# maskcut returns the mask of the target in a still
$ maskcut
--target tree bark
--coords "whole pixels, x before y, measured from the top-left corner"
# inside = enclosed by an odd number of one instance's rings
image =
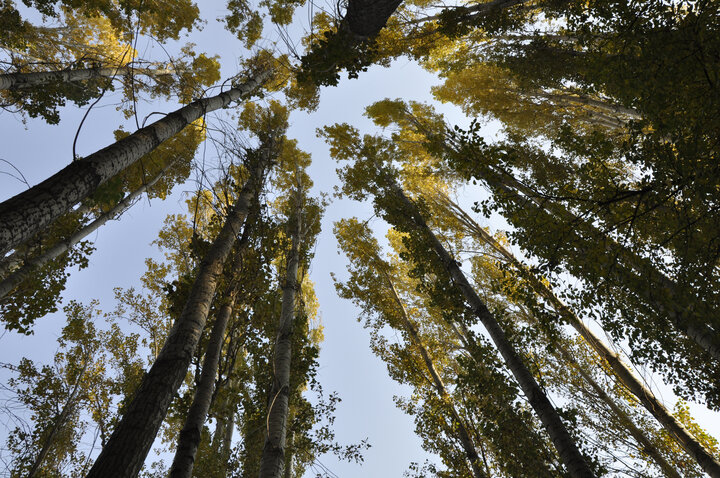
[[[475,238],[487,244],[502,256],[505,261],[515,267],[524,279],[528,281],[537,294],[543,297],[562,318],[575,329],[600,357],[605,360],[617,378],[640,402],[644,407],[666,430],[671,437],[713,478],[720,478],[720,463],[670,412],[654,394],[619,356],[581,321],[569,307],[564,304],[560,298],[508,250],[504,247],[447,197],[437,194],[434,199],[450,210],[470,231]]]
[[[10,254],[1,259],[0,260],[0,278],[6,277],[13,271],[19,267],[25,262],[27,257],[30,256],[40,248],[39,242],[42,240],[38,236],[29,238],[21,244]],[[80,205],[79,207],[69,212],[69,214],[73,214],[81,216],[90,211],[92,208],[86,205]]]
[[[220,410],[215,417],[216,424],[211,445],[211,449],[217,453],[217,468],[213,468],[212,472],[208,474],[209,477],[216,478],[226,478],[227,472],[227,464],[230,458],[232,439],[234,433],[235,413],[235,406],[229,404],[227,400],[223,400],[215,410]],[[230,380],[231,385],[233,380]]]
[[[250,177],[243,187],[222,228],[200,265],[194,282],[183,310],[173,326],[165,343],[153,365],[142,381],[131,403],[89,473],[88,478],[125,477],[134,477],[138,474],[151,447],[169,406],[183,381],[205,325],[217,282],[226,260],[247,216],[251,200],[259,194],[265,171],[271,161],[271,153],[266,145],[256,164],[251,166]]]
[[[7,200],[0,204],[0,256],[4,254],[45,227],[80,201],[93,193],[98,187],[154,149],[159,145],[208,112],[228,106],[232,102],[253,91],[271,74],[267,70],[256,75],[246,82],[216,96],[197,100],[169,114],[152,124],[84,158],[77,160],[41,183]]]
[[[226,275],[227,287],[222,301],[216,314],[216,320],[210,335],[203,360],[201,376],[183,427],[179,435],[177,448],[169,474],[170,478],[186,478],[191,477],[201,439],[202,430],[214,398],[219,365],[227,327],[234,310],[240,287],[240,280],[245,279],[238,276],[238,272],[241,268],[250,232],[248,224],[253,216],[254,210],[250,210],[246,219],[246,223],[242,237],[238,242],[230,276]],[[228,443],[222,442],[222,451],[227,446],[228,454],[232,430],[229,430],[230,438],[227,438]],[[222,429],[223,437],[227,436],[228,429]],[[232,428],[232,414],[229,421]],[[227,421],[224,426],[228,425]]]
[[[80,69],[70,69],[53,71],[20,73],[9,73],[0,75],[0,90],[5,90],[9,89],[16,90],[26,89],[44,85],[53,82],[68,82],[85,81],[94,78],[112,78],[118,76],[136,75],[155,76],[171,75],[175,73],[174,69],[159,68],[157,69],[125,67],[100,67]]]
[[[340,24],[339,29],[350,32],[358,42],[367,40],[376,36],[385,25],[390,17],[402,2],[402,0],[349,0],[346,13]]]
[[[20,284],[35,270],[69,250],[108,221],[116,218],[132,205],[133,201],[159,181],[174,164],[174,162],[167,166],[148,182],[122,199],[116,206],[100,216],[68,238],[57,243],[39,255],[30,259],[6,278],[0,282],[0,300],[7,295]]]
[[[201,374],[192,403],[188,412],[185,423],[179,435],[177,448],[169,474],[170,478],[186,478],[191,477],[197,451],[200,443],[202,430],[212,401],[219,361],[226,328],[233,310],[235,299],[233,295],[221,306],[212,329],[203,361]]]
[[[285,278],[282,288],[283,293],[281,311],[275,345],[273,364],[274,375],[268,408],[267,427],[267,433],[260,464],[259,478],[282,478],[285,461],[285,454],[288,412],[289,407],[290,379],[292,352],[292,341],[293,325],[296,306],[296,294],[299,286],[297,278],[300,259],[300,245],[303,239],[301,214],[303,209],[299,193],[293,219],[291,246],[287,260],[287,266]]]
[[[528,0],[492,0],[488,2],[475,4],[468,7],[454,7],[457,8],[462,8],[465,14],[474,17],[483,16],[496,11],[524,3]],[[442,17],[440,14],[418,18],[408,22],[410,24],[418,24],[438,20]]]
[[[561,460],[573,478],[590,478],[594,476],[546,394],[540,387],[512,345],[507,339],[504,331],[470,284],[458,264],[449,254],[428,226],[415,205],[394,181],[389,187],[390,193],[402,206],[417,228],[430,240],[431,246],[449,274],[462,293],[469,307],[482,323],[529,402],[548,433]]]

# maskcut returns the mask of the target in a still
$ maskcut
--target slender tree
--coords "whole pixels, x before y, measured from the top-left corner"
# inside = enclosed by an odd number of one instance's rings
[[[455,215],[476,239],[487,244],[501,256],[506,262],[514,267],[523,279],[528,281],[533,289],[570,325],[580,334],[599,356],[603,358],[618,379],[658,421],[688,454],[712,477],[720,477],[720,462],[680,423],[654,394],[610,346],[605,343],[581,321],[570,308],[539,278],[534,274],[507,249],[481,227],[456,204],[441,193],[436,193],[434,200],[439,203],[447,213]],[[659,461],[661,469],[668,469],[667,465]],[[633,435],[637,434],[634,430],[630,430]]]
[[[278,328],[273,357],[273,378],[268,407],[266,438],[260,463],[259,478],[281,478],[286,463],[287,427],[290,393],[290,375],[291,371],[293,323],[297,312],[296,295],[299,287],[298,278],[298,270],[300,263],[300,249],[305,233],[302,219],[304,194],[299,186],[295,193],[295,206],[291,216],[289,226],[291,242],[286,261],[286,271],[282,286],[282,303],[280,315],[278,319]]]
[[[141,384],[128,408],[89,473],[88,477],[122,476],[133,477],[137,475],[154,440],[174,395],[184,379],[204,327],[220,273],[246,217],[252,198],[259,194],[265,173],[274,158],[277,138],[270,134],[272,141],[262,146],[250,163],[250,177],[239,193],[236,202],[230,211],[223,227],[200,265],[196,278],[180,317],[176,321],[158,357]]]
[[[83,199],[94,192],[98,187],[173,136],[191,123],[207,113],[227,106],[231,103],[256,90],[270,75],[270,71],[264,70],[254,74],[246,81],[214,97],[197,100],[109,146],[80,160],[74,162],[48,179],[24,192],[0,204],[0,253],[4,254],[43,228]]]

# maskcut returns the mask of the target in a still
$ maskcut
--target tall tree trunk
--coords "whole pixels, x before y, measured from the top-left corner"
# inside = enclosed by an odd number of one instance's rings
[[[293,478],[293,465],[294,451],[293,447],[295,434],[291,426],[288,432],[288,435],[286,440],[285,455],[285,461],[283,474],[283,478]],[[293,411],[291,406],[289,413],[288,421],[292,423],[293,417]]]
[[[187,371],[205,325],[217,282],[227,258],[247,216],[251,201],[258,196],[266,169],[271,161],[270,146],[266,145],[256,164],[251,165],[250,176],[241,191],[220,232],[198,268],[196,277],[183,310],[173,326],[165,343],[153,365],[142,381],[131,403],[89,473],[88,478],[125,477],[136,477],[141,468],[174,396],[187,375]]]
[[[217,315],[216,320],[213,326],[203,361],[200,379],[183,427],[179,435],[177,448],[169,474],[170,478],[186,478],[191,476],[196,454],[201,440],[202,428],[206,420],[213,396],[221,351],[226,330],[234,305],[234,296],[223,304]]]
[[[55,439],[58,432],[65,424],[68,419],[74,411],[78,403],[78,394],[80,390],[80,386],[83,381],[83,376],[90,362],[86,361],[76,381],[70,394],[66,400],[61,411],[56,418],[51,429],[46,437],[38,454],[28,472],[27,478],[34,478],[40,470],[41,466],[55,442]]]
[[[270,71],[266,70],[234,88],[213,97],[197,100],[169,114],[152,124],[84,158],[77,160],[41,183],[7,200],[0,204],[0,256],[4,254],[45,227],[80,201],[95,192],[98,187],[192,123],[207,113],[227,106],[232,102],[253,91],[270,75]]]
[[[376,36],[385,25],[390,17],[404,0],[350,0],[347,5],[346,13],[340,24],[339,30],[350,32],[358,42],[367,40]]]
[[[675,328],[697,344],[703,350],[716,360],[720,361],[720,334],[707,323],[708,319],[716,316],[711,306],[695,296],[686,288],[681,286],[657,269],[649,259],[638,255],[626,246],[618,243],[587,220],[579,217],[557,202],[540,197],[530,188],[521,183],[510,173],[492,165],[488,165],[478,178],[484,181],[494,190],[502,193],[519,202],[530,201],[538,208],[553,216],[559,221],[573,226],[593,239],[583,238],[576,234],[580,248],[582,242],[595,245],[598,241],[604,245],[608,256],[618,258],[612,273],[621,278],[621,282],[627,285],[661,317],[666,317]],[[430,132],[414,117],[408,112],[405,117],[420,133],[432,140],[439,139],[436,134]],[[445,149],[454,154],[459,153],[452,144],[442,143]]]
[[[478,3],[468,7],[458,7],[448,8],[449,10],[456,9],[466,15],[470,18],[474,18],[487,15],[494,12],[517,5],[522,4],[527,2],[527,0],[493,0],[483,3]],[[418,18],[408,22],[410,24],[419,24],[438,20],[442,18],[442,14],[435,15]]]
[[[605,360],[617,378],[640,402],[644,407],[666,430],[671,437],[713,478],[720,478],[720,463],[670,412],[634,372],[607,344],[588,328],[562,300],[544,283],[508,250],[497,241],[459,207],[446,196],[437,193],[433,199],[462,222],[475,238],[487,244],[502,256],[505,261],[513,266],[541,297],[543,297],[560,316],[577,331],[600,357]]]
[[[463,295],[469,307],[482,323],[529,402],[548,433],[562,461],[573,478],[590,478],[594,476],[552,404],[509,341],[500,325],[470,284],[458,264],[449,254],[428,226],[414,203],[407,197],[402,189],[393,181],[388,188],[390,195],[401,204],[404,211],[423,235],[428,238],[432,247],[450,276]]]
[[[292,353],[292,341],[293,325],[296,308],[296,294],[299,286],[297,278],[300,259],[300,245],[303,241],[302,206],[300,194],[297,194],[298,198],[293,217],[291,247],[288,253],[286,274],[282,288],[282,302],[275,345],[273,364],[273,370],[274,374],[268,409],[267,424],[267,433],[260,464],[259,478],[281,478],[285,461],[285,451],[290,389],[290,377]]]
[[[0,90],[12,89],[17,90],[31,88],[44,85],[53,82],[70,82],[83,81],[95,78],[112,78],[118,76],[138,75],[155,76],[171,75],[175,73],[175,69],[157,68],[159,69],[137,68],[124,66],[122,67],[100,67],[80,69],[70,69],[53,71],[20,73],[9,73],[0,75]]]
[[[616,116],[619,115],[624,116],[634,120],[640,120],[642,117],[639,112],[633,109],[593,98],[588,95],[563,92],[547,93],[541,90],[535,90],[532,95],[550,100],[559,103],[582,105],[594,107],[604,111],[608,118],[626,123]]]
[[[249,235],[248,219],[241,239],[238,244],[236,256],[231,269],[232,277],[226,277],[228,285],[217,314],[208,342],[203,360],[201,376],[196,388],[195,394],[183,427],[179,434],[177,448],[169,474],[170,478],[187,478],[191,476],[201,438],[203,427],[213,400],[221,353],[225,337],[225,332],[235,307],[237,296],[239,292],[241,278],[236,275],[242,266],[243,258]],[[250,211],[248,218],[253,215]]]
[[[41,237],[35,236],[28,239],[21,244],[10,254],[0,259],[0,278],[7,277],[13,271],[19,267],[25,262],[27,257],[32,256],[40,247]],[[82,216],[93,208],[83,204],[68,213],[73,215]],[[52,225],[47,226],[51,227]]]
[[[671,466],[643,431],[636,425],[632,419],[605,391],[594,379],[582,365],[577,362],[569,351],[561,344],[556,344],[563,359],[575,368],[586,383],[590,385],[595,395],[607,405],[622,425],[639,444],[642,452],[647,454],[658,466],[667,478],[682,478],[672,465]]]
[[[217,454],[217,468],[213,468],[212,472],[207,475],[213,478],[226,478],[227,472],[227,464],[230,458],[232,439],[234,433],[235,415],[235,406],[228,403],[227,397],[218,404],[216,410],[219,410],[215,417],[216,424],[211,445],[211,449]]]
[[[685,290],[655,267],[650,260],[636,254],[626,246],[618,243],[584,219],[579,217],[555,201],[547,201],[540,198],[529,188],[518,181],[509,173],[501,171],[491,177],[484,178],[493,187],[509,195],[530,200],[538,207],[546,211],[566,224],[572,224],[593,237],[594,241],[601,241],[605,246],[609,257],[616,257],[620,259],[613,269],[614,273],[622,277],[625,284],[642,284],[631,289],[642,299],[646,301],[660,317],[667,317],[677,330],[683,333],[716,360],[720,360],[720,335],[702,319],[702,315],[712,316],[709,305],[692,296],[690,291]]]
[[[146,184],[129,194],[110,210],[102,214],[90,223],[66,239],[57,243],[39,255],[30,259],[6,278],[0,282],[0,300],[25,280],[31,273],[70,249],[110,220],[114,219],[125,211],[124,210],[132,205],[133,201],[159,181],[174,164],[174,162],[167,166]]]
[[[471,467],[474,478],[488,478],[488,476],[482,469],[479,455],[464,421],[451,401],[450,396],[439,374],[429,353],[422,342],[416,327],[410,318],[406,308],[395,287],[389,275],[385,273],[384,276],[390,288],[393,298],[398,305],[403,324],[410,337],[413,344],[419,351],[427,370],[431,377],[431,381],[437,393],[443,400],[452,420],[453,430],[457,435],[467,459]]]

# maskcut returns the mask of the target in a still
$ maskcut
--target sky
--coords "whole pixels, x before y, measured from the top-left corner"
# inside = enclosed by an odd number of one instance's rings
[[[325,337],[320,356],[319,379],[326,393],[337,392],[342,400],[337,409],[336,438],[342,444],[356,443],[366,438],[372,446],[366,453],[363,466],[338,462],[332,457],[323,457],[319,460],[337,475],[346,478],[366,476],[401,476],[411,462],[422,462],[429,457],[420,447],[412,419],[394,406],[393,395],[407,395],[410,390],[390,381],[384,364],[370,352],[368,334],[356,320],[358,312],[350,303],[337,297],[330,275],[333,271],[343,279],[346,260],[340,255],[332,233],[333,221],[354,215],[366,220],[373,214],[370,205],[337,199],[327,207],[311,268],[311,278],[315,283]],[[430,87],[440,81],[413,63],[403,59],[393,63],[391,68],[373,67],[355,80],[343,79],[336,88],[323,88],[319,109],[311,113],[296,111],[292,113],[288,137],[297,139],[300,148],[312,154],[313,163],[309,170],[317,191],[329,193],[338,182],[333,161],[324,142],[315,136],[317,127],[344,121],[367,133],[378,130],[363,114],[365,106],[387,97],[431,102]],[[145,267],[145,257],[161,258],[159,251],[151,245],[166,215],[185,211],[184,197],[196,190],[196,184],[191,181],[176,188],[166,201],[143,199],[117,221],[110,222],[93,235],[96,251],[90,258],[89,268],[72,272],[64,298],[87,302],[97,298],[103,311],[114,309],[113,288],[137,285]],[[61,123],[55,127],[33,119],[24,124],[16,114],[0,113],[0,140],[4,146],[0,158],[18,168],[29,184],[36,184],[71,162],[73,137],[85,110],[72,105],[61,110]],[[198,4],[207,23],[203,30],[191,33],[189,40],[197,44],[197,50],[220,55],[224,79],[237,73],[237,59],[246,54],[238,41],[214,19],[224,15],[223,1],[203,1]],[[38,322],[33,336],[26,337],[7,332],[0,337],[0,362],[14,362],[24,354],[44,363],[50,361],[56,347],[55,341],[65,321],[61,314],[52,314]],[[114,142],[112,132],[122,123],[128,131],[134,130],[134,121],[125,121],[114,106],[112,94],[92,111],[79,137],[78,152],[82,156]],[[720,418],[698,406],[693,411],[701,424],[720,438]],[[0,173],[0,201],[23,190],[26,186],[8,175]],[[434,103],[451,123],[464,125],[469,122],[456,107]],[[139,117],[154,111],[172,111],[178,105],[140,102]],[[139,48],[143,55],[152,58],[163,58],[159,48]],[[297,13],[298,22],[306,24],[307,9]],[[460,201],[474,202],[476,192],[469,192]],[[291,29],[291,35],[298,40],[303,26]],[[208,143],[204,154],[210,159],[214,153]],[[0,171],[15,173],[7,164],[2,163]],[[279,38],[274,31],[268,31],[269,40]],[[227,111],[212,116],[226,118]],[[672,398],[668,391],[661,394],[666,398]],[[493,229],[503,226],[492,222]],[[494,134],[491,127],[485,134]]]

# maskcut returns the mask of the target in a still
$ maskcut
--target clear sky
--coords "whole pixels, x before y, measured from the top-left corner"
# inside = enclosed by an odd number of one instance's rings
[[[323,231],[318,240],[311,276],[316,286],[325,337],[320,357],[319,379],[326,393],[337,391],[343,400],[338,409],[336,425],[337,440],[349,445],[367,437],[373,447],[365,453],[365,464],[361,467],[336,462],[331,456],[320,460],[342,478],[368,476],[399,477],[412,461],[424,461],[427,457],[414,433],[412,419],[395,408],[392,396],[409,392],[388,379],[385,367],[370,351],[368,334],[356,320],[357,312],[350,303],[337,298],[330,276],[331,271],[344,278],[345,260],[338,252],[332,232],[332,222],[343,217],[358,216],[366,220],[372,213],[370,205],[337,200],[329,206],[323,221]],[[313,164],[309,171],[318,191],[330,192],[337,181],[334,162],[329,158],[327,147],[315,134],[316,128],[337,122],[347,122],[367,133],[376,130],[362,114],[368,104],[387,97],[430,102],[430,86],[439,81],[407,60],[399,60],[389,69],[374,67],[355,80],[343,80],[338,87],[323,90],[319,109],[314,113],[293,112],[288,137],[298,139],[300,148],[312,154]],[[108,311],[114,309],[113,288],[136,286],[145,269],[144,258],[159,256],[158,250],[150,246],[167,214],[185,212],[184,193],[195,191],[196,185],[192,182],[177,188],[166,201],[143,199],[120,219],[105,225],[93,237],[97,251],[91,256],[89,268],[72,274],[64,297],[86,303],[95,298],[100,300],[101,308]],[[16,166],[32,186],[71,162],[74,133],[85,110],[72,105],[61,110],[61,125],[50,126],[41,121],[29,121],[25,126],[17,116],[1,113],[0,140],[4,146],[0,157]],[[215,20],[224,14],[223,1],[203,1],[198,3],[207,24],[202,31],[192,33],[189,39],[198,45],[198,51],[222,55],[223,79],[236,73],[236,59],[245,54],[239,42]],[[55,349],[55,341],[65,317],[55,313],[37,323],[35,336],[25,337],[6,332],[0,340],[0,362],[15,362],[22,354],[44,362],[50,361]],[[79,140],[79,155],[87,154],[113,142],[112,132],[122,123],[128,131],[134,130],[134,122],[125,121],[113,105],[111,95],[93,110]],[[0,174],[0,201],[19,192],[26,187],[7,175]],[[718,415],[703,412],[701,407],[692,407],[702,426],[711,427],[718,437]],[[177,105],[140,103],[140,117],[154,111],[172,111]],[[458,110],[446,105],[436,105],[454,123],[467,124]],[[161,51],[139,49],[143,55],[162,60]],[[12,172],[6,164],[0,164],[0,171]],[[307,10],[303,10],[297,18],[307,19]],[[207,158],[215,153],[208,143]]]

